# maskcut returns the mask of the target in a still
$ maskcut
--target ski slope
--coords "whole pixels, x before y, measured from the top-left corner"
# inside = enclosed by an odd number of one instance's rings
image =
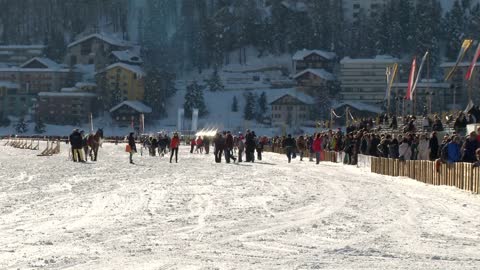
[[[178,164],[169,164],[166,159],[135,156],[136,165],[129,165],[123,145],[106,144],[100,150],[98,163],[79,164],[68,161],[68,152],[65,144],[60,155],[51,157],[36,157],[37,152],[6,147],[0,141],[0,269],[480,269],[480,197],[451,188],[427,186],[412,180],[374,175],[352,167],[329,163],[317,166],[307,161],[301,162],[297,159],[288,165],[283,155],[265,154],[263,161],[253,164],[215,164],[212,156],[187,153],[187,146],[182,146]]]

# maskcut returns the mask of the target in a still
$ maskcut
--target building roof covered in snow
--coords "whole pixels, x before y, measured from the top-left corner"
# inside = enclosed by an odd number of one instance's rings
[[[286,96],[290,96],[297,99],[298,100],[303,103],[311,105],[315,104],[315,102],[314,98],[302,92],[292,89],[287,91],[282,91],[276,95],[272,96],[272,98],[270,104],[271,105],[282,98]]]
[[[122,102],[111,109],[110,112],[111,113],[117,110],[123,106],[125,105],[131,108],[140,113],[151,113],[152,111],[152,109],[151,108],[140,101],[127,100]]]
[[[304,49],[304,50],[297,51],[293,56],[292,59],[295,61],[299,61],[303,60],[308,56],[314,54],[316,54],[328,60],[333,60],[336,58],[336,54],[333,52],[329,52],[321,50],[308,50]]]
[[[332,81],[335,80],[335,76],[331,73],[327,71],[324,69],[306,69],[296,74],[293,78],[296,79],[307,73],[310,73],[323,79],[328,81]]]
[[[62,68],[61,65],[50,59],[45,57],[35,57],[20,65],[21,68],[39,68],[54,69],[58,69]],[[41,65],[39,66],[34,64],[38,63]]]
[[[75,85],[76,88],[91,87],[97,87],[97,84],[92,82],[77,82]]]
[[[37,45],[0,45],[0,50],[42,50],[46,48],[46,46],[44,45],[39,44]]]
[[[355,58],[355,59],[348,57],[343,58],[340,62],[342,64],[366,64],[370,63],[389,64],[394,63],[405,62],[401,60],[392,56],[386,55],[378,55],[374,57],[376,58]]]
[[[120,63],[115,63],[107,67],[100,71],[98,72],[101,73],[111,69],[118,67],[125,69],[137,74],[137,76],[141,77],[145,76],[145,72],[144,72],[142,67],[119,62]]]
[[[98,96],[97,95],[92,93],[78,92],[40,92],[38,95],[38,96],[43,97],[89,97],[93,98]]]
[[[113,51],[111,54],[117,59],[122,62],[126,62],[136,64],[141,64],[144,62],[143,61],[139,55],[134,52],[130,50],[125,50],[123,51]]]
[[[101,33],[96,33],[94,34],[88,35],[77,40],[67,45],[68,49],[69,48],[79,44],[90,39],[95,38],[99,39],[111,45],[122,47],[128,47],[134,45],[128,41],[121,39],[115,37],[109,34]]]
[[[340,102],[332,104],[332,108],[335,109],[336,109],[340,108],[344,106],[348,106],[356,109],[360,111],[365,111],[380,114],[378,113],[383,113],[383,111],[382,109],[378,107],[373,105],[360,102],[344,101],[342,102]]]

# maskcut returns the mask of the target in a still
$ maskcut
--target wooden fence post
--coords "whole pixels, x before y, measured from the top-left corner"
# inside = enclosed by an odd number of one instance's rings
[[[480,181],[480,167],[475,167],[477,168],[473,168],[472,179],[472,189],[474,193],[479,194],[480,194],[480,187],[479,189]]]

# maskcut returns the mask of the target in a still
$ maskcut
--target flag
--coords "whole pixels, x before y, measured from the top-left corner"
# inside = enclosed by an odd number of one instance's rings
[[[480,42],[479,42],[473,59],[466,74],[466,80],[470,81],[473,74],[473,72],[476,66],[477,61],[480,56]]]
[[[385,97],[387,100],[390,99],[391,92],[392,86],[393,88],[393,83],[395,80],[398,70],[398,65],[396,62],[393,66],[389,67],[388,66],[386,72],[387,80],[387,84],[386,97]]]
[[[421,75],[421,73],[423,69],[425,63],[427,59],[429,52],[427,51],[424,56],[423,55],[422,61],[418,70],[418,74],[417,74],[415,82],[411,91],[411,96],[413,97],[415,91]]]
[[[450,80],[459,64],[463,59],[466,53],[471,46],[473,42],[473,40],[469,39],[467,39],[463,41],[460,52],[457,58],[456,62],[454,66],[450,71],[445,78],[445,82],[446,81]]]
[[[412,64],[410,73],[409,78],[407,92],[405,98],[405,99],[410,100],[412,100],[412,91],[415,78],[416,70],[416,58],[414,58]]]

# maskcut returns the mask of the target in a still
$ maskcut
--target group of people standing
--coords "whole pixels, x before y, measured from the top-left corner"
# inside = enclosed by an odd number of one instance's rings
[[[262,160],[262,154],[264,147],[264,145],[268,143],[268,139],[265,137],[257,137],[254,131],[247,130],[245,136],[241,133],[234,137],[230,131],[226,131],[222,133],[217,133],[213,139],[214,147],[214,154],[216,163],[221,163],[223,155],[225,158],[225,162],[230,163],[233,159],[233,162],[255,162],[255,150],[257,153],[257,160]],[[243,158],[245,155],[245,159]]]
[[[159,156],[163,157],[169,150],[171,154],[170,157],[170,164],[175,155],[175,162],[178,163],[178,151],[180,144],[180,139],[179,135],[176,131],[171,139],[167,134],[159,134],[158,138],[151,136],[147,139],[143,141],[143,146],[148,148],[151,156],[156,156],[157,148],[158,150]],[[137,153],[135,133],[131,132],[127,137],[128,144],[125,151],[129,153],[129,158],[130,164],[134,164],[133,159],[133,154]]]

